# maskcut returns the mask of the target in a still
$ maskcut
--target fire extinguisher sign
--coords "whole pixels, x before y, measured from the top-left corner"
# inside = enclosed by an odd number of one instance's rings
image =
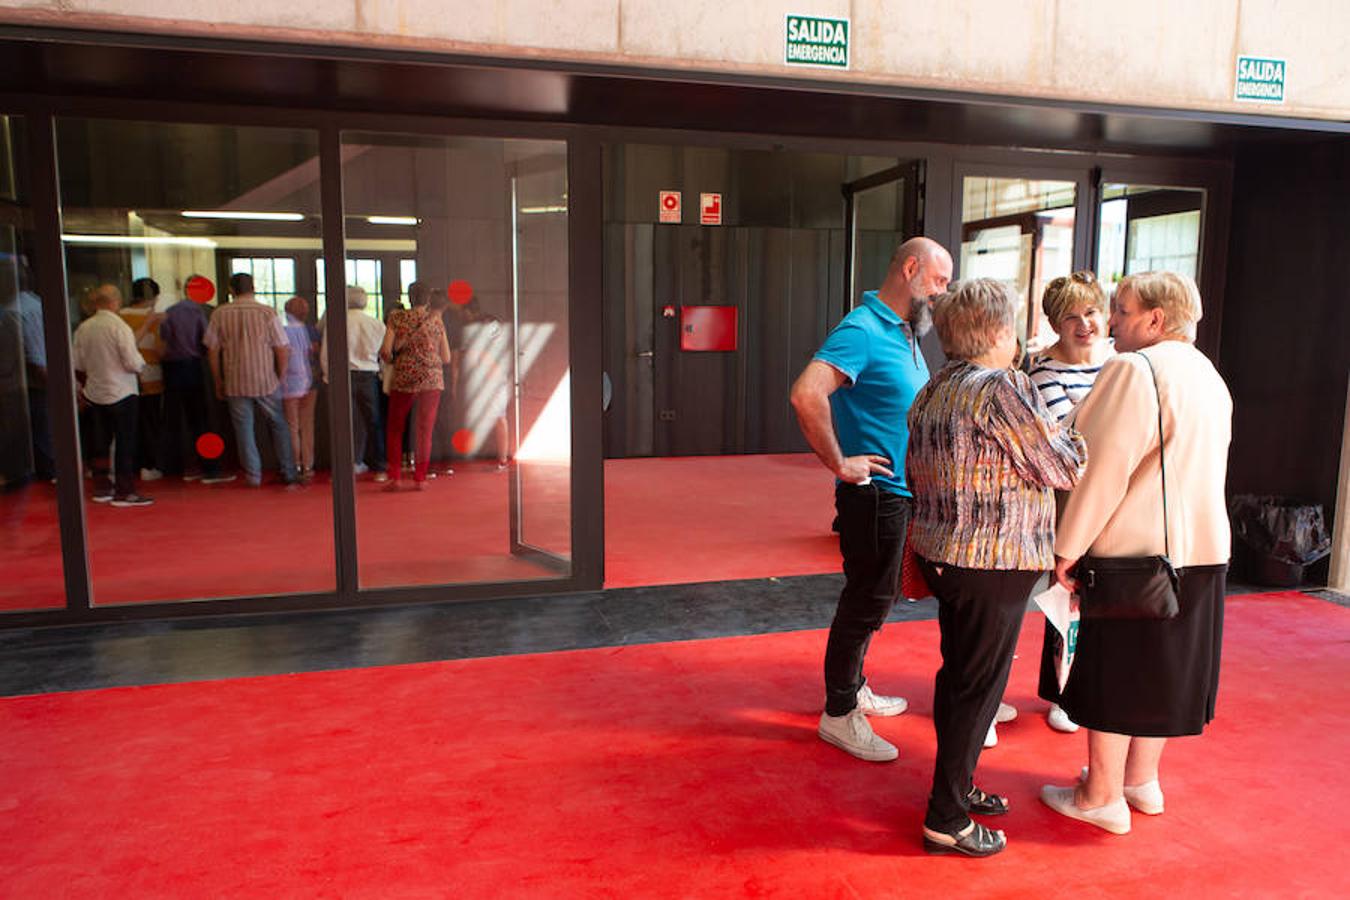
[[[659,192],[659,222],[679,224],[682,220],[681,192],[664,190]]]
[[[700,193],[700,225],[722,225],[722,195],[718,193]]]

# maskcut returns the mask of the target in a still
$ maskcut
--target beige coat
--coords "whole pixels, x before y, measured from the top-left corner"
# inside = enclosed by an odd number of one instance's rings
[[[1110,557],[1153,555],[1164,551],[1161,485],[1158,448],[1157,403],[1147,364],[1134,353],[1121,353],[1106,362],[1088,395],[1069,418],[1087,440],[1089,464],[1079,484],[1071,493],[1058,526],[1055,554],[1073,560],[1090,553]],[[1224,493],[1228,448],[1231,435],[1232,399],[1213,364],[1189,343],[1166,340],[1144,350],[1156,371],[1163,410],[1163,429],[1166,440],[1167,504],[1171,560],[1178,567],[1227,563],[1232,543]]]

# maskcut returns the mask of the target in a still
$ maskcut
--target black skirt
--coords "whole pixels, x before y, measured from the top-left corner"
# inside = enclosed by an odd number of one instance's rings
[[[1080,624],[1073,665],[1058,702],[1073,721],[1091,730],[1145,737],[1169,737],[1200,734],[1214,716],[1220,670],[1226,565],[1192,567],[1180,570],[1179,615],[1169,620],[1084,619]],[[1053,692],[1042,691],[1042,698],[1055,702]]]

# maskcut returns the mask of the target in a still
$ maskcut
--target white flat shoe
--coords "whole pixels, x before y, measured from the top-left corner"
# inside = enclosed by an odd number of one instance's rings
[[[1018,710],[1010,704],[1000,701],[995,717],[995,724],[1001,724],[1010,722],[1016,719],[1018,715]]]
[[[1161,815],[1165,810],[1164,797],[1158,778],[1140,785],[1123,787],[1123,796],[1128,805],[1139,812],[1148,815]],[[1081,770],[1080,777],[1080,782],[1086,782],[1089,770],[1085,765]]]
[[[987,732],[983,745],[985,749],[991,748],[997,745],[998,741],[996,727],[996,723],[991,723]]]
[[[1075,788],[1046,785],[1041,788],[1040,797],[1042,802],[1055,811],[1065,816],[1094,825],[1114,834],[1127,834],[1131,829],[1131,820],[1130,809],[1124,798],[1103,806],[1089,809],[1081,809],[1074,802]]]
[[[1072,721],[1061,707],[1057,704],[1052,704],[1047,716],[1047,722],[1052,729],[1064,733],[1073,733],[1079,730],[1080,726]]]

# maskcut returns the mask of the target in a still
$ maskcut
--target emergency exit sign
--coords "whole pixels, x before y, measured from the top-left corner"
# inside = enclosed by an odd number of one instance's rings
[[[1235,83],[1235,99],[1259,102],[1282,104],[1285,98],[1286,61],[1281,59],[1239,56],[1237,63]]]
[[[850,28],[848,19],[823,18],[788,14],[786,18],[785,62],[789,65],[800,65],[847,69],[849,65],[849,50]]]

